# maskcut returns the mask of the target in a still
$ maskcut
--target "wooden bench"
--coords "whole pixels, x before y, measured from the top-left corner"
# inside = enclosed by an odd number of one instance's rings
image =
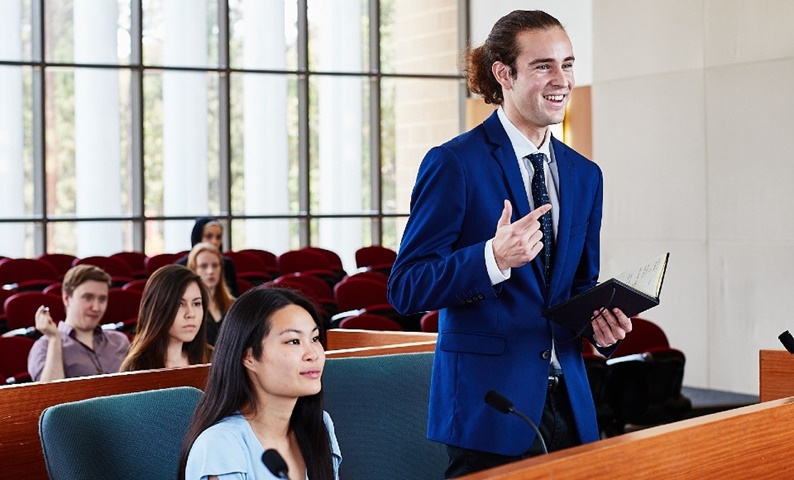
[[[204,390],[209,368],[208,364],[176,369],[132,372],[68,379],[47,383],[30,383],[0,387],[0,456],[2,463],[0,470],[0,479],[48,479],[38,432],[38,421],[42,411],[52,405],[95,397],[180,386],[191,386]],[[434,351],[435,334],[403,332],[381,332],[361,330],[338,331],[332,329],[328,334],[328,345],[327,358],[379,355],[414,352]]]

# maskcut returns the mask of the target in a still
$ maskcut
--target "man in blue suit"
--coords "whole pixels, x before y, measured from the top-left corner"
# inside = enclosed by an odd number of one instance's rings
[[[574,84],[572,46],[564,29],[555,18],[541,11],[514,11],[496,22],[485,44],[468,52],[467,73],[469,89],[500,107],[478,127],[430,150],[421,164],[411,200],[411,213],[389,282],[389,301],[402,313],[440,309],[439,330],[430,396],[428,438],[447,444],[450,460],[445,478],[452,478],[541,453],[544,447],[529,426],[515,417],[501,414],[484,403],[485,393],[492,389],[504,394],[539,426],[550,451],[599,439],[594,406],[582,357],[582,342],[575,332],[546,320],[541,312],[596,284],[599,272],[599,236],[602,208],[602,176],[599,167],[550,135],[549,125],[561,122]],[[594,312],[592,342],[608,356],[631,329],[631,321],[620,310],[602,311]]]

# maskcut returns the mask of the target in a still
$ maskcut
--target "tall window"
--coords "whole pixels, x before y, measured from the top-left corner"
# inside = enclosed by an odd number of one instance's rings
[[[356,248],[375,243],[397,248],[408,212],[410,192],[420,160],[427,149],[461,132],[464,87],[456,66],[465,34],[465,1],[456,0],[2,0],[0,12],[0,256],[19,257],[59,251],[80,256],[111,254],[123,250],[141,250],[149,254],[187,250],[194,217],[212,215],[225,222],[225,249],[262,248],[277,254],[309,244],[337,251],[350,270]]]

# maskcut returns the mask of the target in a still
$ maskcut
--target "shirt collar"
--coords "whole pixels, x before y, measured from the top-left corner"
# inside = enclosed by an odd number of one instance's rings
[[[521,159],[533,153],[539,152],[544,154],[547,161],[551,163],[552,157],[550,154],[550,129],[547,127],[544,139],[539,149],[522,133],[518,129],[508,118],[502,106],[498,106],[497,115],[513,147],[517,158]]]
[[[58,324],[59,331],[68,336],[72,338],[76,338],[76,334],[74,328],[65,321],[60,321]],[[101,334],[103,331],[100,324],[94,330],[95,339],[97,337],[97,333]]]

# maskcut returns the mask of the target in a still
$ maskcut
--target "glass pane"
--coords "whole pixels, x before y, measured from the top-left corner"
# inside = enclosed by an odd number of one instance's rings
[[[299,235],[299,219],[241,219],[232,221],[232,250],[236,251],[250,248],[266,250],[277,255],[287,251],[300,248]]]
[[[131,214],[131,191],[132,187],[130,171],[130,98],[120,92],[129,93],[130,74],[125,70],[49,68],[46,72],[45,112],[47,197],[47,212],[49,216],[112,217]]]
[[[444,0],[433,3],[433,9],[428,9],[426,2],[414,0],[410,1],[401,0],[392,2],[381,2],[381,22],[380,31],[381,71],[386,73],[452,75],[458,75],[457,64],[461,48],[458,44],[458,8],[459,0]]]
[[[297,70],[297,3],[293,0],[276,1],[248,0],[238,0],[229,4],[230,42],[230,60],[232,68],[271,70]]]
[[[191,247],[191,233],[195,220],[185,220],[147,220],[145,223],[145,247],[144,252],[147,256],[151,256],[165,253],[174,254],[178,253],[187,255]],[[171,237],[170,246],[167,237]]]
[[[220,208],[219,178],[220,170],[219,148],[218,73],[164,72],[147,72],[144,77],[144,193],[145,215],[150,216],[191,216],[218,215]],[[173,239],[176,243],[166,242],[165,248],[181,250],[185,242],[184,238]]]
[[[71,63],[130,64],[130,41],[131,21],[130,0],[50,0],[45,2],[45,59],[50,62]]]
[[[299,212],[298,191],[298,119],[297,78],[293,75],[233,74],[231,78],[231,129],[232,213],[247,215],[281,215]]]
[[[0,5],[0,60],[19,61],[30,61],[32,57],[32,47],[31,40],[32,36],[31,7],[30,0],[1,0]]]
[[[214,67],[219,65],[218,47],[219,43],[219,28],[217,6],[218,2],[214,0],[143,0],[143,62],[147,65]]]
[[[37,256],[35,249],[35,238],[36,224],[28,222],[0,222],[0,255],[11,258],[32,258]]]
[[[370,150],[369,105],[369,83],[366,77],[313,76],[310,80],[310,111],[314,115],[310,118],[311,208],[312,212],[331,213],[368,213],[371,190],[369,179]]]
[[[309,68],[314,71],[329,72],[365,72],[369,70],[369,13],[367,0],[308,0]]]
[[[383,79],[382,84],[382,107],[381,111],[382,143],[382,169],[383,211],[389,213],[408,213],[410,205],[410,196],[415,182],[419,164],[429,149],[447,141],[460,133],[459,90],[459,80],[427,79]]]
[[[0,66],[0,105],[4,105],[0,110],[0,170],[3,182],[0,191],[0,218],[16,218],[27,217],[35,213],[34,195],[40,195],[40,187],[34,182],[32,130],[33,121],[32,90],[32,71],[30,67]],[[12,249],[13,242],[0,235],[0,254],[7,255],[1,246],[8,244]]]
[[[370,219],[358,217],[360,218],[328,218],[312,219],[311,224],[312,228],[311,245],[333,251],[341,257],[345,272],[351,273],[356,272],[355,251],[363,246],[370,244],[369,236],[365,236],[364,223]]]
[[[398,251],[399,245],[401,241],[408,218],[407,215],[403,217],[388,217],[383,219],[382,224],[383,238],[382,245],[395,251]]]
[[[90,256],[107,256],[124,250],[133,250],[132,233],[132,221],[60,221],[47,223],[47,249],[49,253],[66,253],[82,258]]]

